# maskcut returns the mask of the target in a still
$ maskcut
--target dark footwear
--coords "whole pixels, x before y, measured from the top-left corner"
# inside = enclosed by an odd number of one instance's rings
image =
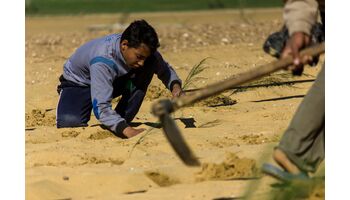
[[[310,180],[309,176],[306,173],[302,172],[301,173],[296,175],[294,174],[292,174],[286,171],[284,171],[270,164],[266,163],[264,163],[262,167],[262,172],[268,175],[272,176],[277,179],[284,182],[289,183],[296,181],[306,181]]]

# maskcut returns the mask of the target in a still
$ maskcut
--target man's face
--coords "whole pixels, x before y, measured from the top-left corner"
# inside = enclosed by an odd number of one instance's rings
[[[128,42],[127,40],[123,40],[120,45],[121,52],[127,65],[131,68],[133,68],[135,69],[143,66],[146,59],[146,58],[150,56],[150,50],[143,42],[139,47],[135,48],[131,47],[128,46]]]

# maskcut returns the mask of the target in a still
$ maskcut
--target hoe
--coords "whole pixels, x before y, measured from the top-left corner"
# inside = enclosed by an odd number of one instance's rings
[[[277,60],[234,76],[226,80],[212,84],[203,89],[194,92],[188,95],[179,97],[173,100],[167,99],[158,101],[152,105],[152,113],[159,118],[165,135],[167,139],[177,154],[184,163],[189,166],[199,166],[200,163],[184,139],[179,129],[174,121],[170,116],[170,113],[174,112],[179,109],[209,97],[214,96],[231,88],[251,81],[285,68],[293,63],[293,58],[290,56],[283,59]],[[317,56],[325,52],[325,43],[321,43],[305,49],[299,54],[304,55]]]

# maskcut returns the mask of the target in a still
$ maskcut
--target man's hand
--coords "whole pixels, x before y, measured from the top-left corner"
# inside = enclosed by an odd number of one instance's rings
[[[123,130],[123,134],[128,138],[134,137],[135,136],[139,134],[145,130],[144,128],[136,129],[135,129],[131,127],[128,127]]]
[[[183,94],[180,84],[176,83],[173,85],[172,92],[171,90],[173,98],[178,97],[182,95],[183,95]]]
[[[306,55],[301,58],[299,54],[299,53],[301,49],[306,47],[310,44],[310,40],[311,40],[310,36],[302,32],[295,32],[287,42],[282,52],[281,58],[284,58],[288,56],[288,55],[292,55],[293,59],[293,65],[288,67],[287,69],[292,71],[294,76],[295,75],[301,75],[303,71],[304,65],[312,62],[312,57],[308,55]]]

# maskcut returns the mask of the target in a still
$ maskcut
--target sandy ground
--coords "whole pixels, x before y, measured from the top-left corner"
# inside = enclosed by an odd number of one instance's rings
[[[147,131],[131,139],[123,140],[102,129],[93,115],[88,128],[55,129],[55,115],[58,96],[56,90],[63,63],[80,45],[91,39],[123,30],[123,22],[127,25],[134,19],[144,18],[156,28],[161,41],[160,51],[164,57],[176,70],[183,81],[192,67],[207,57],[211,57],[205,63],[206,68],[190,88],[199,88],[273,60],[273,58],[262,51],[262,43],[267,36],[281,27],[281,9],[266,9],[264,10],[246,10],[242,13],[234,10],[203,12],[153,13],[75,16],[39,17],[26,17],[26,60],[25,80],[26,110],[25,152],[26,164],[26,199],[184,199],[237,199],[249,193],[253,199],[269,199],[276,188],[270,186],[276,183],[275,179],[259,174],[259,168],[262,162],[271,161],[270,156],[272,150],[287,127],[296,109],[312,83],[265,87],[242,90],[232,90],[224,93],[220,96],[180,110],[173,115],[184,136],[202,164],[200,167],[187,167],[179,159],[171,148],[160,128],[156,127],[157,119],[150,114],[150,108],[153,102],[161,97],[168,97],[169,93],[157,78],[153,79],[146,98],[134,121],[136,126],[146,128]],[[307,79],[314,79],[321,67],[307,68],[302,77],[292,77],[288,72],[282,71],[254,82],[255,84]],[[324,184],[308,198],[311,199],[324,199]]]

